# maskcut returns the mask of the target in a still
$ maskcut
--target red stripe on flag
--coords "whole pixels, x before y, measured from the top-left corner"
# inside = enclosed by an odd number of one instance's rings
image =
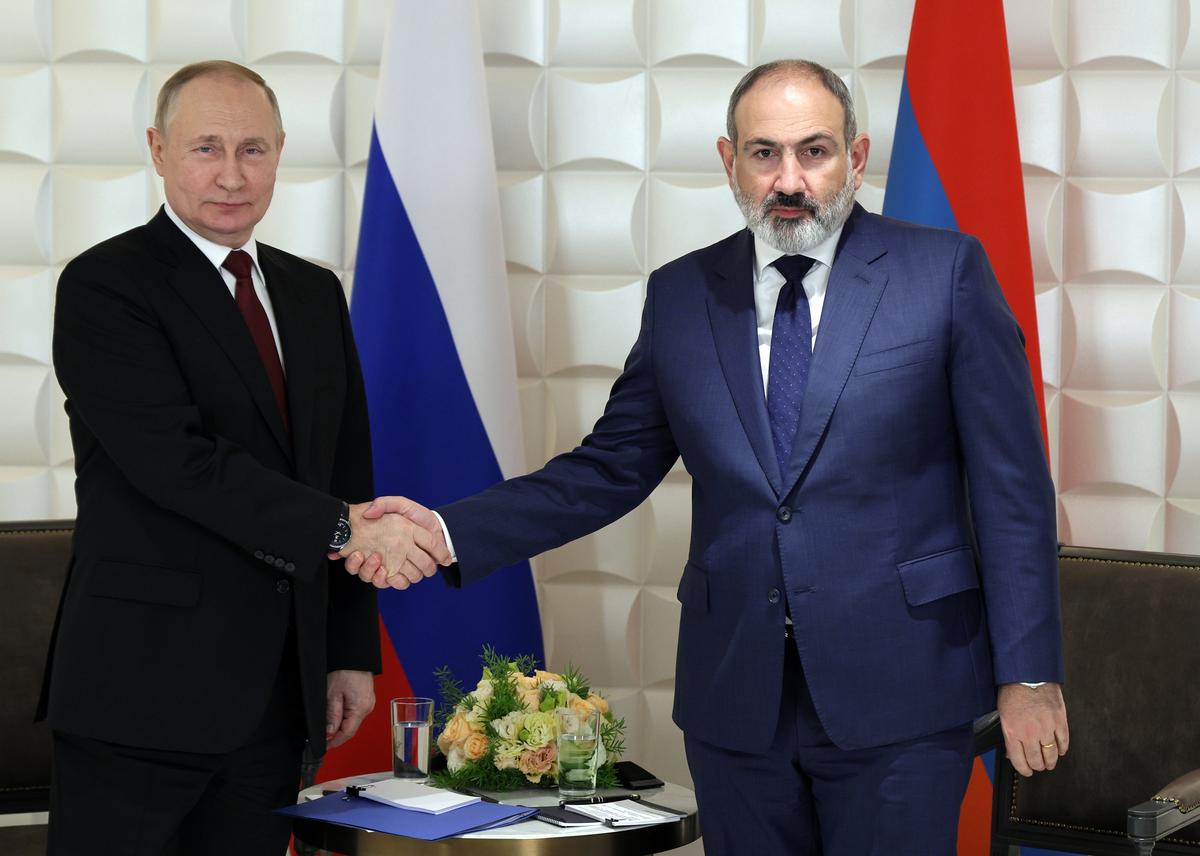
[[[976,757],[968,787],[962,805],[959,822],[957,852],[958,856],[985,856],[989,853],[992,789],[986,768],[980,758]]]
[[[358,732],[351,740],[327,753],[317,775],[317,781],[322,781],[390,769],[391,742],[389,716],[389,701],[393,698],[412,695],[412,689],[382,620],[380,620],[380,634],[383,672],[374,679],[376,706],[364,721]]]
[[[916,0],[905,70],[914,114],[960,230],[981,239],[1007,299],[1026,337],[1026,349],[1045,436],[1046,430],[1031,258],[1003,7],[1001,0],[964,3],[953,0]]]

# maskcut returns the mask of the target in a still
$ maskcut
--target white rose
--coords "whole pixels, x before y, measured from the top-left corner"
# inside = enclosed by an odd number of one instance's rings
[[[518,759],[525,748],[520,742],[505,740],[500,742],[494,747],[493,756],[493,763],[497,769],[507,769],[516,768]]]
[[[489,679],[484,678],[480,680],[472,694],[478,704],[486,706],[492,698],[493,692],[493,685]]]
[[[450,772],[456,772],[464,766],[466,760],[462,745],[454,745],[447,756],[447,765]]]
[[[505,741],[512,741],[516,740],[523,725],[525,716],[525,711],[513,711],[501,718],[492,720],[491,725],[501,739]]]

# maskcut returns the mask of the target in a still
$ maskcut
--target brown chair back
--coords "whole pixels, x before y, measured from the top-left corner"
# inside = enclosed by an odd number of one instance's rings
[[[1063,547],[1059,559],[1066,668],[1065,692],[1070,730],[1070,749],[1053,772],[1021,779],[1000,752],[996,765],[992,852],[1001,855],[1017,844],[1098,855],[1135,853],[1126,836],[1127,810],[1154,797],[1163,786],[1200,764],[1200,558],[1136,552]],[[1154,854],[1200,854],[1200,823],[1158,843]]]
[[[47,810],[51,764],[51,739],[47,724],[34,722],[48,645],[70,558],[74,521],[0,522],[0,688],[0,785],[0,814]]]

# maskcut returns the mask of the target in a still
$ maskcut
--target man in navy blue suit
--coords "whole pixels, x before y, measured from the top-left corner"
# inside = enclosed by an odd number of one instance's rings
[[[457,561],[445,574],[452,585],[468,584],[493,570],[597,530],[640,504],[681,456],[693,480],[691,550],[677,591],[681,605],[674,716],[682,731],[703,819],[707,854],[954,854],[958,812],[972,766],[972,719],[998,706],[1009,758],[1022,775],[1052,768],[1069,745],[1062,680],[1054,499],[1022,336],[977,239],[870,215],[853,201],[866,167],[870,140],[857,132],[850,95],[837,75],[813,63],[789,60],[753,69],[734,90],[719,153],[749,228],[667,264],[650,276],[640,334],[601,417],[583,444],[537,471],[438,509]],[[438,531],[437,517],[409,500],[393,498],[376,502]],[[373,560],[351,555],[347,569],[383,585]]]

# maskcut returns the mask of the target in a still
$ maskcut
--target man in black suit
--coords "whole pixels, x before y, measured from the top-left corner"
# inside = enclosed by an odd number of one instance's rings
[[[78,515],[72,563],[52,643],[42,704],[56,740],[49,852],[283,854],[290,826],[269,811],[294,801],[305,739],[317,754],[350,738],[373,705],[372,673],[380,670],[375,591],[341,572],[331,574],[326,553],[360,544],[385,549],[390,569],[415,581],[434,572],[432,540],[396,514],[377,522],[361,519],[362,503],[373,495],[366,400],[342,287],[333,273],[254,240],[251,234],[270,203],[284,135],[275,96],[259,75],[231,62],[207,62],[183,68],[164,84],[147,139],[168,202],[148,224],[105,241],[71,261],[58,280],[53,362],[66,398],[76,462]]]

